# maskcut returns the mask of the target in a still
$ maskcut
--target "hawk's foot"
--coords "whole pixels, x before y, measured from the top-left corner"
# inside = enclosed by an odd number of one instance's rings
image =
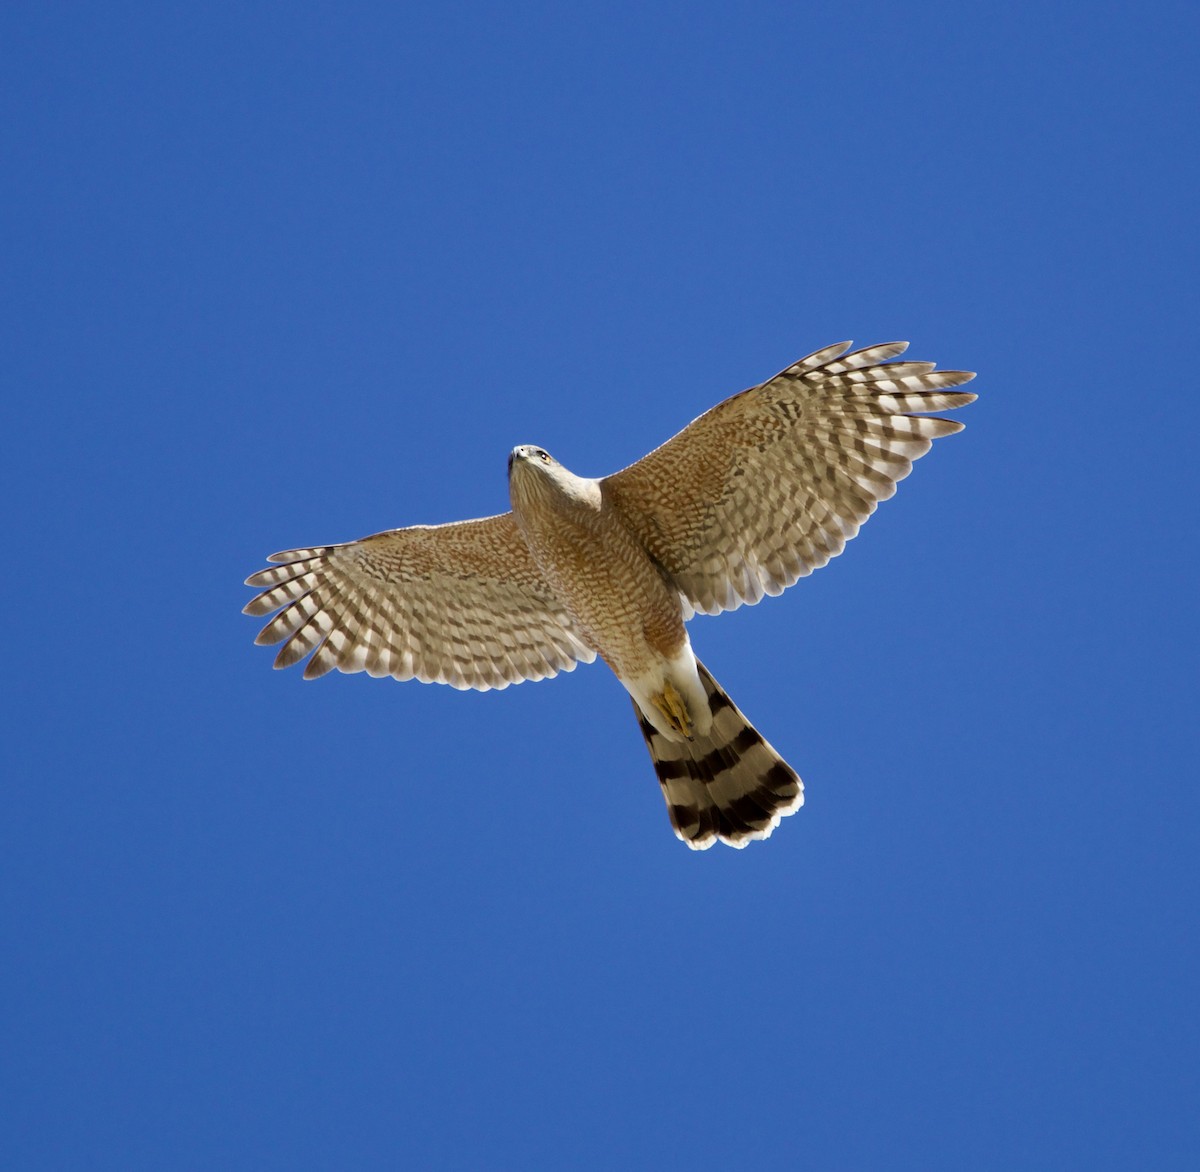
[[[670,727],[688,739],[693,739],[694,722],[683,698],[671,683],[666,681],[663,692],[652,697],[652,702],[658,710],[666,719]]]

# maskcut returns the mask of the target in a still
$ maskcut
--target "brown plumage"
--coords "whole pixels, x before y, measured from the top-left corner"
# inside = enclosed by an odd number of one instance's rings
[[[631,693],[678,836],[698,850],[720,840],[736,846],[765,836],[803,801],[799,778],[741,714],[695,657],[684,623],[696,612],[717,613],[776,594],[835,557],[935,439],[959,431],[962,424],[925,413],[959,408],[976,397],[954,389],[974,376],[964,371],[935,371],[933,363],[895,361],[907,344],[890,343],[852,352],[846,342],[815,352],[765,382],[719,403],[654,451],[618,473],[598,479],[575,476],[539,447],[520,445],[508,460],[512,513],[476,520],[387,531],[353,543],[289,550],[246,581],[263,591],[244,608],[252,615],[274,615],[257,641],[282,644],[274,665],[282,668],[309,656],[305,679],[336,669],[485,690],[552,675],[601,656]]]

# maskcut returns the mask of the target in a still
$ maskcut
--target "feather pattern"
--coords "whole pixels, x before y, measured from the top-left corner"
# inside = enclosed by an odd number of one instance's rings
[[[355,542],[284,550],[246,581],[259,590],[244,612],[266,620],[256,642],[277,647],[275,667],[305,663],[305,680],[337,670],[484,690],[552,676],[601,655],[630,692],[676,835],[697,851],[720,841],[736,847],[767,836],[803,803],[803,785],[794,771],[750,724],[692,652],[683,623],[697,612],[718,613],[776,594],[837,556],[937,438],[956,433],[963,425],[933,413],[961,408],[976,396],[957,389],[974,375],[901,358],[908,344],[896,341],[854,351],[848,341],[816,351],[760,385],[724,400],[635,464],[601,480],[576,477],[541,448],[514,448],[509,464],[513,512],[475,520],[390,530]]]
[[[288,667],[311,655],[303,675],[310,680],[333,670],[445,683],[457,688],[487,690],[530,679],[543,679],[595,658],[595,651],[582,637],[575,622],[537,568],[509,512],[499,516],[438,526],[419,526],[384,532],[352,543],[283,551],[267,559],[275,564],[250,576],[246,583],[263,590],[243,608],[254,617],[279,612],[259,631],[258,644],[281,644],[274,666]]]
[[[795,363],[770,380],[722,402],[645,457],[603,481],[604,490],[695,612],[717,613],[776,594],[838,555],[882,499],[887,499],[935,439],[961,430],[961,423],[923,413],[956,409],[976,399],[972,393],[951,390],[974,377],[967,371],[936,371],[932,362],[890,362],[908,347],[897,341],[849,353],[850,342],[827,347]]]
[[[635,711],[664,795],[671,823],[677,836],[693,850],[705,850],[718,841],[738,848],[770,836],[782,818],[795,812],[803,803],[803,785],[797,774],[751,724],[704,667],[696,661],[714,721],[708,736],[690,741],[673,741],[660,734],[634,701]]]

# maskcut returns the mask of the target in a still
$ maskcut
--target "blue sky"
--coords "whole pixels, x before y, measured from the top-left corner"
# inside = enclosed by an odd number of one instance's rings
[[[1194,1168],[1198,1149],[1196,620],[1195,431],[1197,18],[1190,5],[997,5],[59,5],[12,3],[2,13],[4,539],[10,619],[0,843],[2,1162],[13,1168]],[[694,855],[675,840],[625,693],[602,666],[496,694],[270,670],[240,583],[273,550],[503,510],[507,450],[538,442],[583,475],[622,467],[711,405],[819,346],[911,338],[913,356],[980,371],[964,434],[939,444],[839,559],[780,598],[690,628],[698,654],[806,781],[807,805],[766,844]]]

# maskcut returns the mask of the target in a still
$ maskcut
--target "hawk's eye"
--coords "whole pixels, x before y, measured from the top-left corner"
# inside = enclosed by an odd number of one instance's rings
[[[541,459],[543,463],[547,463],[547,464],[551,462],[551,458],[548,453],[543,450],[539,450],[538,455],[539,459]]]

